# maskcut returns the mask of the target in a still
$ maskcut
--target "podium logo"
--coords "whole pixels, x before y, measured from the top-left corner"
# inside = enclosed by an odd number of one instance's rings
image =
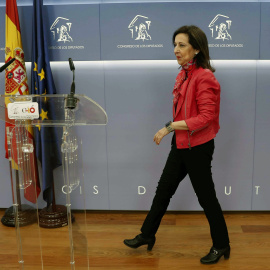
[[[232,38],[229,32],[231,28],[232,22],[229,17],[224,15],[219,14],[215,16],[215,17],[208,26],[212,34],[212,38],[217,39],[228,40],[232,40]]]
[[[69,19],[61,17],[58,17],[51,26],[50,29],[53,34],[53,39],[57,41],[58,42],[62,42],[66,43],[67,42],[73,42],[73,40],[70,34],[72,24],[69,20]]]
[[[147,17],[140,15],[136,15],[129,25],[128,28],[130,30],[132,39],[137,40],[143,40],[143,41],[147,40],[151,40],[151,37],[149,33],[151,22],[148,17]]]

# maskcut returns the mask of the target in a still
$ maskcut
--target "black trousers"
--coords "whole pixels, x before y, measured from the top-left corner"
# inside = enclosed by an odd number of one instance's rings
[[[175,144],[173,144],[165,166],[156,190],[155,196],[153,200],[151,208],[142,226],[141,230],[143,237],[151,237],[155,235],[159,227],[161,221],[168,207],[170,200],[176,191],[179,184],[185,177],[188,174],[197,197],[200,204],[203,209],[209,223],[214,248],[223,248],[229,245],[229,238],[226,223],[220,205],[216,196],[215,188],[212,177],[211,167],[211,163],[214,150],[214,139],[204,144],[196,146],[191,149],[177,149]]]

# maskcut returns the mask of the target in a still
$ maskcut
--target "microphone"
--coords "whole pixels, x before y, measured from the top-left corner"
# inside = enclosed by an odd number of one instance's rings
[[[72,59],[70,57],[69,60],[70,69],[73,73],[73,83],[72,81],[71,87],[70,94],[73,94],[74,96],[75,92],[75,67]]]
[[[69,60],[70,69],[73,73],[73,80],[71,86],[70,94],[68,94],[66,101],[65,107],[69,109],[75,109],[76,107],[77,102],[77,98],[74,97],[75,91],[75,67],[73,62],[71,58],[67,59]]]
[[[0,66],[0,73],[6,69],[6,68],[16,60],[14,57],[13,60],[12,58],[9,62],[5,63],[1,68]]]
[[[72,58],[67,59],[69,60],[70,70],[73,71],[75,70],[75,68]]]

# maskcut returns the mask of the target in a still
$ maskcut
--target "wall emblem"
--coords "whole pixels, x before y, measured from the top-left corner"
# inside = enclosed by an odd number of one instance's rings
[[[57,40],[57,42],[65,42],[63,43],[69,42],[73,42],[73,40],[70,34],[72,24],[69,20],[69,19],[61,17],[58,17],[51,26],[50,29],[53,34],[54,41],[55,40]]]
[[[232,22],[229,17],[224,15],[219,14],[215,16],[215,17],[208,26],[211,31],[212,35],[212,38],[226,40],[232,40],[232,38],[229,32],[231,28]]]
[[[129,25],[128,28],[131,32],[132,39],[139,40],[151,40],[151,37],[149,33],[151,22],[148,17],[147,17],[140,15],[136,15]]]

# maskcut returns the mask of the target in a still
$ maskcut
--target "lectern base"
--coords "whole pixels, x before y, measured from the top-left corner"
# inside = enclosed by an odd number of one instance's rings
[[[36,209],[28,205],[21,205],[20,209],[18,212],[18,216],[19,226],[21,227],[29,225],[34,223],[37,222],[37,214]],[[2,224],[9,227],[15,227],[15,218],[14,214],[13,205],[6,210],[4,215],[1,220]]]
[[[67,208],[63,205],[55,205],[55,210],[52,209],[52,207],[51,205],[48,209],[47,207],[42,209],[39,214],[39,223],[40,227],[47,228],[57,228],[67,226],[68,224]],[[71,217],[73,223],[75,219],[73,216],[72,216]]]

